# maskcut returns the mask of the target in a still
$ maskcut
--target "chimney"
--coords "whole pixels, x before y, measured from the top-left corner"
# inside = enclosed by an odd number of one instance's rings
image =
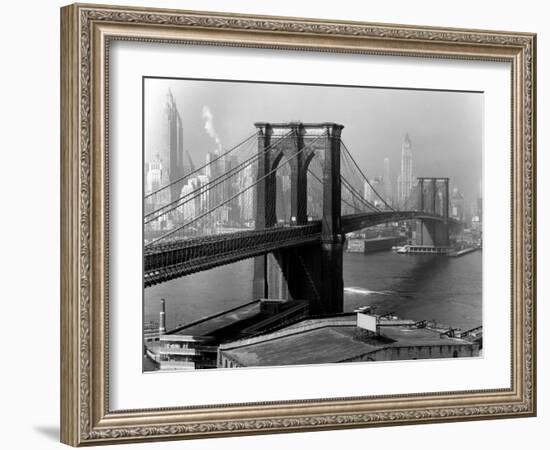
[[[166,333],[165,309],[165,300],[166,299],[162,298],[160,300],[161,304],[161,308],[159,318],[159,335],[162,335]]]

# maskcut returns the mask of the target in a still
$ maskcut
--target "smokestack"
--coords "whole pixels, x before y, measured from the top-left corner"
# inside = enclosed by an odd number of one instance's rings
[[[161,335],[166,333],[165,308],[165,300],[166,299],[162,298],[160,300],[161,304],[161,308],[159,318],[159,334]]]

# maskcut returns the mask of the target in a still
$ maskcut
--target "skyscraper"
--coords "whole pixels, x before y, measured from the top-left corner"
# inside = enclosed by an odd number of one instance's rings
[[[157,154],[155,159],[149,162],[146,166],[146,180],[145,193],[150,193],[157,190],[162,186],[164,179],[162,162],[161,162],[159,154]]]
[[[219,151],[215,151],[206,153],[206,162],[205,175],[213,184],[210,188],[209,198],[210,204],[215,210],[212,215],[213,220],[217,222],[223,220],[223,215],[224,208],[222,208],[224,200],[224,188],[226,187],[226,183],[221,179],[225,172],[225,158],[220,156]]]
[[[154,159],[145,164],[145,180],[144,193],[149,194],[156,192],[154,195],[148,195],[145,199],[145,213],[147,214],[157,209],[169,201],[169,193],[165,190],[161,190],[160,188],[168,183],[168,179],[167,172],[164,167],[159,153],[157,153]]]
[[[226,174],[232,173],[226,180],[223,185],[223,201],[228,202],[226,205],[228,212],[227,220],[234,225],[240,220],[240,208],[238,200],[235,196],[238,192],[239,177],[235,170],[238,165],[238,158],[234,155],[227,155],[223,158],[224,172]]]
[[[253,165],[247,165],[239,172],[238,185],[237,190],[243,193],[237,197],[241,216],[241,225],[249,226],[254,219],[254,189],[249,188],[254,184]]]
[[[464,197],[461,191],[456,187],[455,186],[450,197],[450,216],[458,220],[463,221],[465,220],[464,201]]]
[[[205,232],[205,227],[209,225],[206,220],[201,220],[201,216],[209,209],[210,203],[210,193],[206,187],[209,181],[207,175],[197,175],[186,179],[179,196],[184,199],[180,204],[178,210],[181,215],[182,223],[188,223],[195,221],[190,229],[198,230],[202,233]]]
[[[185,169],[183,146],[183,127],[182,120],[170,88],[166,94],[165,113],[165,117],[163,147],[161,151],[161,161],[168,175],[168,179],[170,183],[174,183],[171,187],[170,192],[170,200],[173,201],[180,195],[184,182],[182,181],[176,183],[173,182],[182,178],[189,168]]]
[[[392,189],[390,175],[390,162],[389,158],[384,158],[383,171],[383,180],[384,192],[383,194],[387,203],[391,205],[392,203]]]
[[[408,133],[405,136],[402,146],[401,163],[401,169],[399,177],[398,175],[397,188],[398,201],[401,207],[405,204],[410,195],[413,186],[412,163],[412,145]]]
[[[371,178],[370,182],[365,181],[364,186],[364,199],[368,202],[377,207],[382,207],[382,202],[376,193],[382,195],[384,194],[383,189],[384,188],[383,179],[379,177],[376,178],[372,179]]]

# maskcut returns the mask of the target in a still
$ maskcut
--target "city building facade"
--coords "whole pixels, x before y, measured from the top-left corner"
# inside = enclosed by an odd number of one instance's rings
[[[413,185],[412,153],[412,143],[408,134],[407,133],[402,144],[401,161],[401,169],[397,181],[397,191],[398,201],[400,206],[405,206],[408,199],[409,199]]]
[[[464,197],[461,191],[456,187],[454,187],[450,199],[450,216],[455,219],[462,221],[466,220],[465,219]]]
[[[389,205],[393,205],[393,196],[391,179],[390,174],[390,160],[386,156],[383,163],[383,188],[384,186],[383,193],[386,201]]]
[[[364,186],[364,198],[365,200],[378,208],[384,208],[384,204],[380,198],[377,193],[381,195],[385,192],[385,185],[382,177],[378,177],[369,181],[365,181]]]

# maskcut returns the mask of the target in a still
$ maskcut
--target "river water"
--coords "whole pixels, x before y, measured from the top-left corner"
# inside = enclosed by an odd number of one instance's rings
[[[389,251],[365,254],[355,253],[344,253],[344,281],[345,289],[344,310],[351,311],[358,306],[367,305],[376,306],[376,314],[392,313],[401,318],[417,320],[431,320],[465,330],[482,325],[482,251],[476,251],[454,259],[442,256],[397,254]],[[146,322],[159,320],[160,298],[166,299],[166,320],[168,329],[234,307],[252,300],[252,259],[177,279],[144,290],[144,318]]]

